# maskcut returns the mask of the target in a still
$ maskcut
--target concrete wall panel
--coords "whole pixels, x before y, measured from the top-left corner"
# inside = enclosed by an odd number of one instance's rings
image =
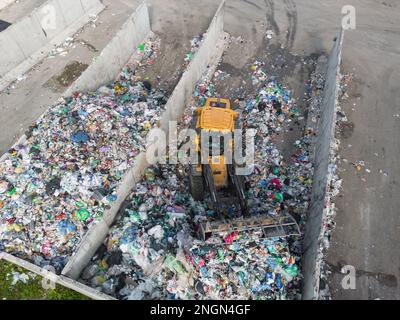
[[[0,0],[0,10],[6,7],[15,1],[13,0]]]
[[[34,10],[32,15],[36,16],[37,21],[39,21],[41,27],[47,35],[47,39],[54,39],[57,35],[62,33],[68,26],[62,10],[60,4],[56,1],[52,1],[46,3],[39,8]]]
[[[43,31],[40,24],[36,18],[32,15],[30,15],[22,20],[18,22],[18,24],[13,25],[6,29],[9,33],[12,38],[18,45],[18,46],[27,58],[34,52],[40,48],[45,45],[48,40]],[[9,50],[7,47],[5,51]]]
[[[90,13],[92,9],[99,5],[99,0],[80,0],[80,1],[85,13]]]
[[[11,37],[11,33],[0,32],[0,46],[1,50],[0,65],[0,78],[10,70],[10,66],[17,62],[20,62],[26,59],[26,56],[17,43]]]

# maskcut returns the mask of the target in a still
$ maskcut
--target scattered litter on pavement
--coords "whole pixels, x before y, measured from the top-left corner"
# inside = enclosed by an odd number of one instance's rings
[[[385,171],[381,169],[379,171],[382,175],[387,176],[389,175],[388,172]]]
[[[137,54],[131,62],[131,64],[137,65],[139,67],[144,67],[147,65],[151,65],[157,57],[157,54],[160,48],[161,43],[161,39],[158,37],[154,37],[156,38],[151,38],[147,41],[139,44],[137,48],[136,47],[137,53]]]
[[[365,162],[361,160],[359,161],[358,161],[354,163],[352,163],[356,170],[357,171],[361,171],[363,167],[364,169],[365,165]]]
[[[69,37],[66,38],[61,44],[57,46],[48,53],[47,58],[51,59],[56,57],[59,56],[64,56],[68,55],[69,52],[76,47],[76,42],[78,42],[86,46],[92,51],[96,52],[98,51],[84,40],[83,39],[77,40],[78,37],[85,29],[89,25],[95,28],[97,27],[97,23],[99,16],[96,14],[89,14],[89,20],[87,24],[79,29],[73,36]]]
[[[272,38],[274,34],[275,33],[271,30],[267,30],[266,35],[267,39],[272,39]]]

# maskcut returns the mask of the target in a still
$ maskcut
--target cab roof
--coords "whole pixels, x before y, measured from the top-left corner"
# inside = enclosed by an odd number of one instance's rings
[[[234,131],[234,124],[237,116],[237,112],[233,111],[230,107],[230,102],[228,99],[224,99],[208,98],[205,107],[201,109],[201,114],[199,123],[199,127],[203,129],[212,130],[227,130]],[[219,104],[221,106],[215,106]]]

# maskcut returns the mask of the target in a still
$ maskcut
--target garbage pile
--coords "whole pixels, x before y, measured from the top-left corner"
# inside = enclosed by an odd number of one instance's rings
[[[115,82],[94,92],[76,92],[70,97],[61,99],[56,105],[51,107],[26,133],[26,141],[14,146],[0,164],[0,249],[32,261],[40,266],[51,264],[59,271],[61,270],[91,224],[101,219],[104,212],[117,198],[116,189],[124,174],[140,151],[144,151],[147,133],[157,122],[167,100],[163,91],[153,88],[148,81],[138,81],[135,77],[135,66],[127,66]],[[141,57],[149,59],[147,47],[152,44],[146,44]]]
[[[337,208],[335,202],[337,196],[342,192],[342,180],[339,173],[338,167],[343,159],[340,157],[340,139],[337,133],[340,133],[341,123],[347,121],[346,114],[341,106],[349,97],[347,92],[352,84],[354,74],[350,73],[346,74],[340,74],[340,77],[338,81],[339,90],[337,110],[336,126],[335,131],[336,133],[333,141],[331,145],[330,160],[328,171],[328,183],[329,187],[327,191],[324,217],[322,229],[323,237],[319,247],[318,262],[321,266],[319,299],[324,300],[331,300],[331,294],[328,279],[332,272],[332,268],[327,264],[326,257],[327,250],[329,249],[331,240],[332,234],[336,226],[335,217],[336,219]],[[353,164],[358,172],[365,166],[365,162],[361,160]]]
[[[120,299],[300,299],[300,284],[301,278],[299,264],[301,253],[301,239],[291,238],[277,238],[263,239],[259,233],[237,234],[225,234],[223,244],[216,245],[212,238],[204,242],[196,238],[198,222],[215,217],[215,213],[207,201],[195,202],[188,193],[188,179],[183,165],[157,165],[146,170],[142,182],[137,185],[128,200],[128,205],[117,219],[103,245],[81,276],[81,281]],[[243,101],[236,101],[245,128],[257,128],[255,161],[253,174],[249,177],[251,188],[247,195],[253,205],[250,214],[278,215],[285,211],[293,215],[301,224],[305,217],[310,194],[312,171],[308,153],[309,136],[296,141],[296,150],[290,163],[285,162],[270,137],[301,115],[290,92],[276,81],[267,77],[261,70],[261,65],[254,69],[254,76],[258,84],[258,94]],[[204,105],[206,97],[218,95],[213,84],[207,80],[200,82],[194,93],[194,103],[184,116],[181,126],[186,128],[191,121],[191,114],[198,105]]]
[[[190,42],[191,42],[191,51],[188,53],[186,55],[184,59],[187,65],[192,61],[195,55],[199,49],[201,44],[203,40],[203,35],[197,35],[199,36],[195,36]]]

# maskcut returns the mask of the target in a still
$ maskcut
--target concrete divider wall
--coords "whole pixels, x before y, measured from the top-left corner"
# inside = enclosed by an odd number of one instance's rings
[[[140,42],[142,42],[151,31],[149,15],[147,4],[144,1],[124,24],[115,36],[96,59],[75,82],[66,92],[65,95],[69,95],[76,91],[88,91],[95,90],[101,86],[109,83],[115,79],[123,66],[127,63],[132,55],[132,51],[136,49]]]
[[[47,285],[51,282],[55,284],[58,284],[80,293],[90,298],[97,300],[117,300],[112,297],[102,293],[94,289],[84,285],[74,280],[68,278],[64,276],[59,276],[49,271],[39,267],[31,263],[24,260],[11,255],[1,251],[0,256],[0,260],[7,261],[13,264],[23,268],[40,276],[43,277]]]
[[[121,33],[130,37],[130,41],[132,42],[133,36],[139,42],[144,41],[147,35],[151,32],[147,6],[145,0],[142,5],[138,8],[132,16],[128,18],[126,23],[124,25],[129,31],[133,31],[132,24],[131,25],[132,20],[137,21],[145,21],[144,23],[136,24],[136,29],[138,26],[143,26],[144,30],[137,30],[137,32],[140,36],[133,35],[128,32],[124,32],[123,28],[117,33],[111,42],[118,42],[121,38]],[[90,80],[89,76],[94,76],[93,82],[96,82],[100,87],[102,82],[101,77],[97,76],[94,69],[88,70],[90,67],[70,86],[62,96],[66,96],[75,91],[84,90],[87,85],[90,85]],[[100,55],[102,57],[109,56],[110,52],[124,57],[117,57],[113,63],[113,76],[112,80],[115,78],[126,63],[125,58],[126,55],[132,53],[132,47],[127,48],[126,52],[117,52],[113,51],[107,46]],[[106,59],[102,59],[98,61],[97,60],[95,69],[107,69],[112,70],[108,66],[109,61]],[[82,0],[83,7],[90,9],[98,0]],[[22,135],[19,139],[13,146],[24,144],[26,141],[26,135]],[[0,157],[0,162],[4,161],[8,156],[7,152]],[[38,120],[46,115],[48,113],[44,112],[39,118]],[[1,76],[0,78],[0,92],[1,90]],[[141,15],[136,19],[135,15]],[[82,76],[85,80],[80,80]],[[99,65],[100,61],[103,65]],[[109,53],[102,53],[105,51]],[[115,40],[116,37],[119,40]],[[1,42],[0,47],[1,49]]]
[[[217,45],[224,39],[224,18],[225,0],[223,0],[216,13],[211,23],[199,50],[183,75],[168,101],[166,107],[166,111],[161,115],[160,125],[164,132],[168,133],[169,125],[169,121],[178,119],[183,113],[186,107],[190,104],[193,92],[197,83],[201,78],[208,66],[219,61],[223,52],[223,47]],[[124,177],[120,185],[117,189],[117,200],[110,209],[106,211],[101,221],[91,227],[82,240],[76,252],[69,260],[62,273],[62,274],[76,280],[87,265],[107,236],[110,227],[113,223],[121,206],[136,184],[140,182],[145,169],[150,165],[145,151],[137,157],[133,166]]]
[[[46,56],[54,46],[63,42],[66,37],[72,35],[88,22],[91,14],[97,14],[105,8],[103,4],[98,0],[49,0],[39,7],[33,10],[31,13],[12,25],[4,31],[0,33],[0,49],[1,53],[0,62],[0,91],[8,85],[20,75],[24,73]]]
[[[336,118],[336,111],[338,100],[338,87],[340,68],[343,37],[344,31],[341,30],[329,57],[325,84],[321,109],[321,118],[318,129],[319,134],[316,140],[314,159],[314,173],[311,202],[307,221],[303,247],[303,290],[302,297],[307,300],[318,298],[320,273],[320,261],[319,257],[320,245],[320,241],[322,233],[322,226],[325,214],[326,195],[330,182],[328,178],[328,168],[331,158],[331,147],[334,137]]]

